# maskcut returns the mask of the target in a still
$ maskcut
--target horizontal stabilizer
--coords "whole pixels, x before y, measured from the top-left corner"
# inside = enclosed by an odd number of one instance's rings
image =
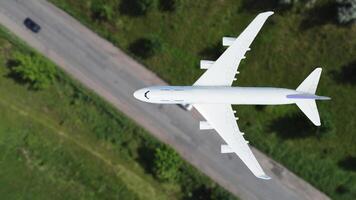
[[[304,114],[312,121],[314,125],[319,126],[321,125],[320,120],[320,119],[318,111],[315,100],[301,100],[296,102],[297,105]]]
[[[322,70],[321,68],[316,68],[304,81],[300,84],[296,90],[299,92],[309,93],[311,94],[315,94],[318,84]]]

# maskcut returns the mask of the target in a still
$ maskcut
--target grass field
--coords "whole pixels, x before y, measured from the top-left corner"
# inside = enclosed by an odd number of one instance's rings
[[[98,20],[92,17],[91,6],[97,1],[81,0],[50,0],[57,5],[106,38],[139,60],[169,83],[179,85],[191,85],[203,72],[197,67],[200,59],[216,59],[223,50],[220,39],[224,36],[237,36],[258,12],[272,9],[277,12],[268,21],[252,45],[246,59],[241,63],[237,82],[239,86],[272,86],[296,88],[313,69],[320,66],[324,69],[318,89],[319,94],[332,97],[332,101],[318,103],[323,125],[320,129],[313,127],[306,117],[294,105],[288,106],[263,107],[237,106],[240,129],[247,133],[246,137],[251,143],[334,199],[356,199],[356,115],[356,106],[355,102],[356,94],[356,26],[339,26],[334,21],[335,5],[331,0],[318,0],[312,8],[306,8],[304,4],[298,4],[292,9],[277,8],[272,1],[235,1],[231,0],[217,1],[211,0],[183,1],[179,9],[173,12],[166,12],[154,7],[142,16],[133,16],[119,10],[126,1],[110,0],[105,3],[114,11],[110,20]],[[133,44],[141,39],[152,37],[159,38],[163,49],[151,58],[143,59],[129,51]]]
[[[147,164],[152,165],[152,159],[144,158],[140,152],[145,151],[148,156],[153,157],[154,148],[162,145],[112,107],[74,81],[58,69],[56,81],[48,88],[40,91],[34,90],[26,84],[10,75],[11,60],[16,51],[25,54],[32,54],[50,65],[50,62],[32,50],[0,26],[0,152],[0,193],[1,199],[148,199],[188,199],[202,196],[213,199],[211,195],[216,194],[219,198],[219,194],[234,198],[225,191],[184,162],[180,168],[182,176],[188,176],[187,180],[193,187],[188,187],[179,182],[171,183],[159,181],[149,170]],[[200,194],[194,188],[202,190]]]

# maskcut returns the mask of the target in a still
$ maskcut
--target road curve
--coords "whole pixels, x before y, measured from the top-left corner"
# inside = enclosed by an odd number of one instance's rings
[[[273,180],[267,181],[255,178],[240,160],[235,156],[220,154],[220,146],[223,142],[219,136],[213,132],[202,132],[198,130],[198,119],[202,118],[196,113],[187,112],[176,106],[160,106],[139,102],[133,98],[132,94],[136,89],[155,84],[165,84],[161,79],[108,42],[99,37],[68,15],[51,4],[43,0],[0,0],[0,23],[5,26],[31,46],[52,60],[73,77],[78,80],[104,98],[129,117],[149,131],[152,135],[176,149],[184,158],[221,185],[242,199],[256,200],[261,199],[271,199],[275,200],[284,199],[292,200],[307,199],[330,199],[326,196],[298,177],[254,148],[251,148],[267,174],[272,176]],[[40,24],[42,28],[39,34],[34,34],[23,26],[24,17],[30,17]]]

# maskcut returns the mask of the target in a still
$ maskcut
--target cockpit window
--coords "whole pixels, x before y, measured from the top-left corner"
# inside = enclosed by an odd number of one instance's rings
[[[144,94],[144,96],[148,99],[149,99],[147,95],[150,91],[146,91]]]

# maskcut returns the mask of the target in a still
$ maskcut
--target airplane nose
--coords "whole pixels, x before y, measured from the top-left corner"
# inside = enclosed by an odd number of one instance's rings
[[[141,89],[138,90],[133,93],[133,95],[134,97],[139,100],[143,101],[144,95],[145,90]]]
[[[140,99],[140,90],[138,90],[134,92],[133,95],[136,99]]]

